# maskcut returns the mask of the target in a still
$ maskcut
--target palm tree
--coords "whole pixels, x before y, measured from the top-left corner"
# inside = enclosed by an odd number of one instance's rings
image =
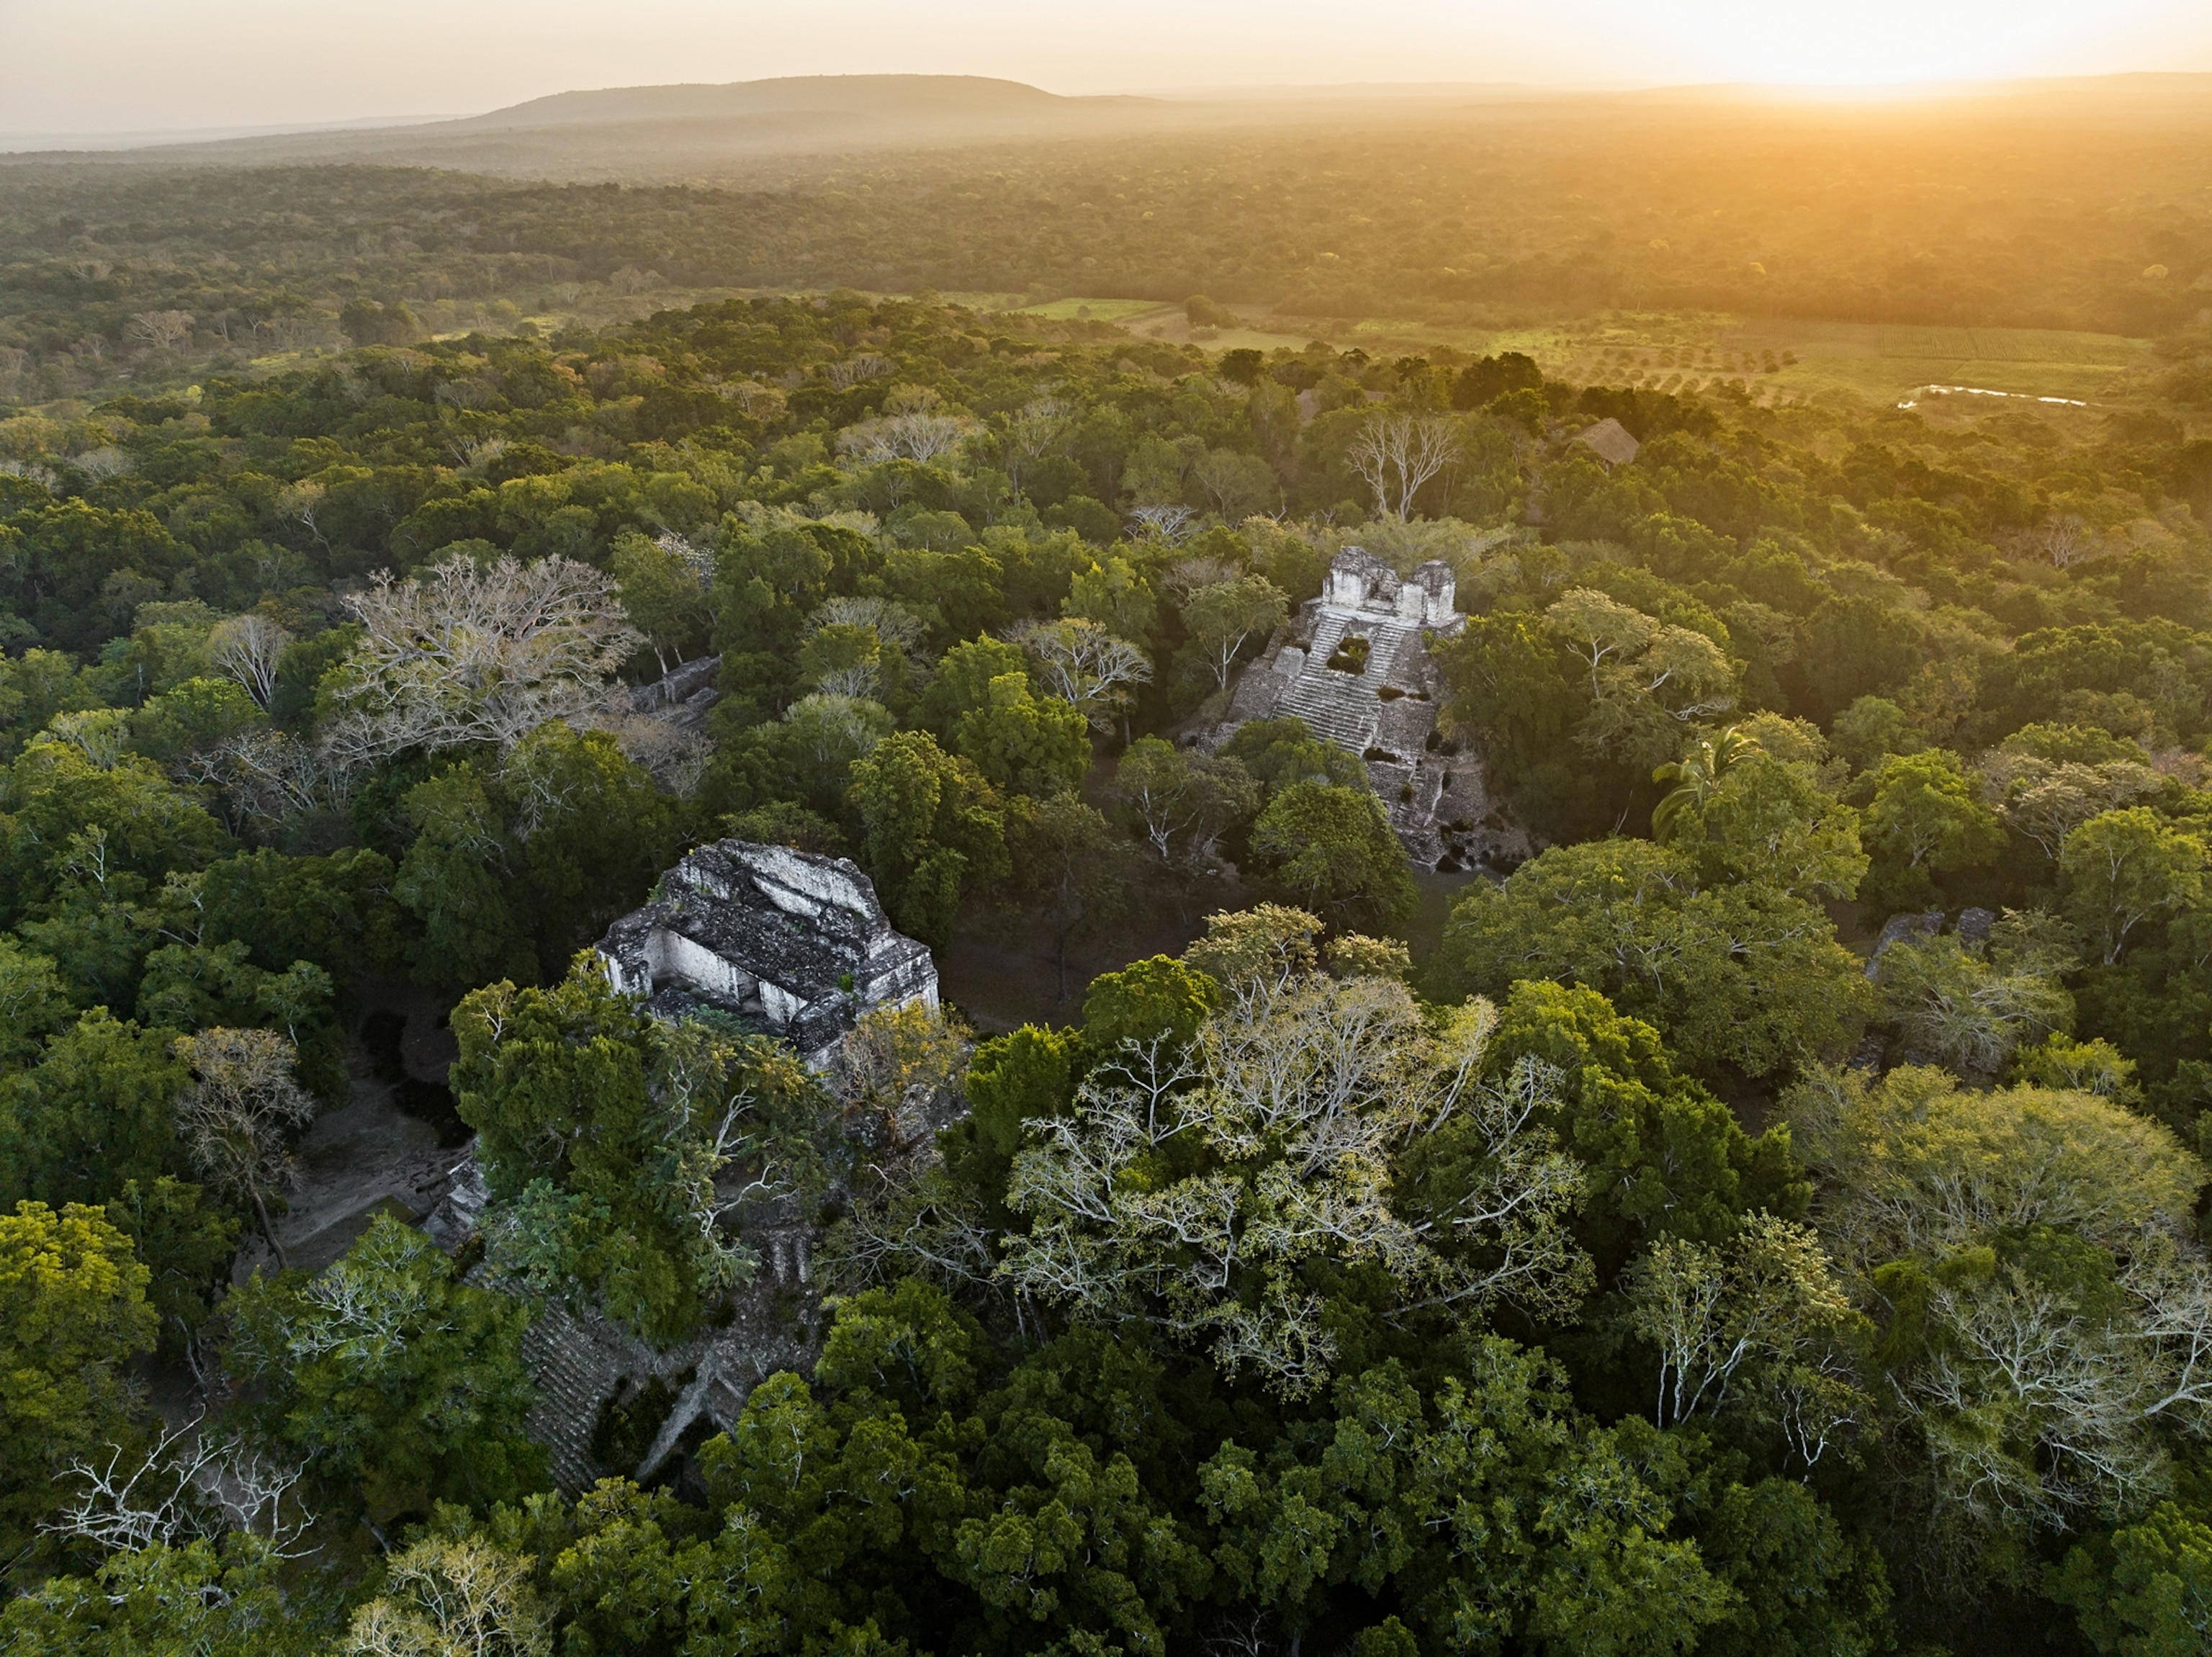
[[[1652,773],[1654,782],[1675,784],[1652,809],[1651,824],[1655,839],[1665,840],[1683,813],[1694,808],[1702,812],[1722,777],[1741,758],[1761,749],[1757,739],[1733,726],[1716,735],[1705,736],[1680,760],[1657,767]]]

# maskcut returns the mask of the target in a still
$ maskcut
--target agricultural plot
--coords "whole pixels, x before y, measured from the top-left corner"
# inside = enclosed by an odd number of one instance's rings
[[[1135,299],[1065,298],[1020,308],[1020,314],[1063,320],[1086,317],[1176,344],[1196,343],[1209,350],[1297,348],[1316,337],[1381,357],[1450,347],[1475,356],[1513,350],[1534,357],[1547,375],[1575,383],[1633,383],[1681,391],[1736,380],[1765,401],[1844,392],[1878,403],[1895,403],[1929,386],[1963,386],[2025,396],[2095,400],[2123,394],[2124,380],[2148,356],[2148,342],[2111,334],[2053,330],[1865,324],[1678,313],[1615,312],[1526,328],[1492,330],[1401,318],[1310,319],[1284,316],[1259,308],[1236,308],[1238,326],[1193,328],[1182,305]]]

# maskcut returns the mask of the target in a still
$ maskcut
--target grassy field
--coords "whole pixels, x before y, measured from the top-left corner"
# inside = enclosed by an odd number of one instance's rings
[[[1179,320],[1183,315],[1181,306],[1164,308],[1157,301],[1093,298],[1066,298],[1018,308],[1020,313],[1054,320],[1091,320],[1127,324],[1133,320],[1164,309],[1171,310]]]
[[[2117,335],[2045,330],[1901,326],[1671,313],[1610,313],[1539,327],[1493,331],[1389,318],[1346,320],[1287,318],[1255,308],[1237,311],[1243,326],[1193,330],[1181,306],[1134,300],[1066,298],[1025,309],[1030,314],[1065,319],[1084,314],[1176,343],[1195,341],[1208,350],[1296,348],[1316,338],[1386,356],[1449,346],[1476,355],[1516,350],[1533,356],[1549,375],[1573,382],[1639,383],[1677,389],[1738,379],[1767,400],[1844,391],[1875,402],[1898,402],[1924,385],[1960,385],[2021,394],[2094,400],[2117,393],[2121,381],[2148,355],[2148,342]]]

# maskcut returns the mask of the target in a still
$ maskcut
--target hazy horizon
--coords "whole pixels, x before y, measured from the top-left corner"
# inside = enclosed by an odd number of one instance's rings
[[[833,0],[803,15],[696,0],[648,0],[615,23],[575,0],[471,0],[461,5],[339,0],[309,9],[265,0],[88,0],[72,7],[0,0],[0,134],[11,137],[183,135],[434,119],[482,113],[562,91],[836,74],[970,74],[1015,80],[1065,94],[1231,93],[1293,88],[1508,83],[1559,89],[1738,83],[1821,88],[1974,82],[2146,71],[2212,71],[2212,10],[2185,0],[2127,0],[2090,9],[2074,0],[1957,0],[1784,9],[1741,0],[1703,0],[1654,9],[1615,0],[1568,0],[1539,15],[1491,1],[1383,0],[1352,18],[1307,0],[1272,7],[1234,0],[1194,13],[1153,1],[1064,9],[1046,23],[1001,0],[969,0],[920,13],[874,0]]]

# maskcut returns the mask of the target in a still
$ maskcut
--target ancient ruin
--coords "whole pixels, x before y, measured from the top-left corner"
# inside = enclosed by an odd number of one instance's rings
[[[1437,678],[1427,643],[1462,631],[1467,618],[1455,609],[1455,578],[1449,564],[1431,560],[1401,578],[1390,565],[1358,547],[1347,547],[1333,560],[1322,595],[1306,603],[1242,676],[1218,741],[1248,721],[1297,716],[1319,738],[1361,757],[1411,860],[1425,867],[1454,871],[1482,862],[1512,863],[1528,855],[1527,838],[1486,792],[1480,758],[1440,734],[1436,725]]]
[[[936,969],[927,947],[891,927],[868,880],[849,862],[773,846],[727,839],[696,849],[664,874],[651,902],[613,924],[598,947],[615,987],[641,999],[653,1016],[673,1020],[706,1007],[792,1043],[816,1069],[825,1069],[862,1013],[878,1007],[939,1003]],[[573,1495],[611,1472],[646,1478],[671,1458],[698,1422],[721,1429],[732,1426],[754,1383],[779,1369],[808,1369],[821,1336],[818,1301],[809,1290],[816,1216],[784,1201],[747,1210],[740,1229],[762,1261],[760,1275],[732,1296],[726,1321],[665,1350],[650,1347],[593,1309],[547,1304],[526,1331],[522,1349],[539,1389],[526,1430],[547,1447],[555,1482]],[[636,1465],[604,1466],[592,1449],[595,1426],[611,1404],[641,1410],[655,1396],[668,1405],[650,1446]],[[490,1196],[472,1154],[453,1170],[453,1184],[424,1228],[448,1252],[458,1252],[479,1225]]]
[[[665,874],[651,902],[613,924],[598,947],[617,988],[642,999],[656,1016],[673,1020],[700,1006],[712,1007],[789,1042],[818,1069],[865,1010],[920,1001],[933,1009],[938,1004],[937,972],[926,946],[893,929],[867,878],[850,862],[771,845],[725,839],[697,849]]]

